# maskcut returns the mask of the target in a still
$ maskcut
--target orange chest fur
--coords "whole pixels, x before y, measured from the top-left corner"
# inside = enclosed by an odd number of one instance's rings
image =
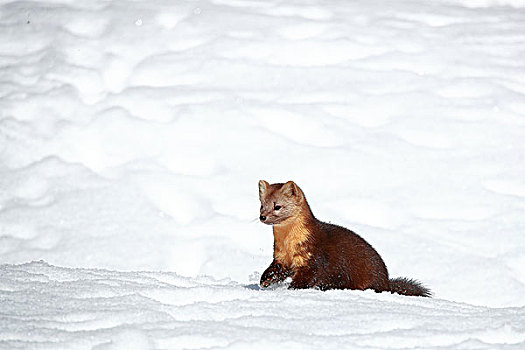
[[[292,269],[307,265],[306,264],[311,255],[309,251],[307,242],[309,234],[307,228],[302,225],[292,225],[278,228],[276,226],[273,231],[274,235],[274,259],[281,263],[285,267]]]

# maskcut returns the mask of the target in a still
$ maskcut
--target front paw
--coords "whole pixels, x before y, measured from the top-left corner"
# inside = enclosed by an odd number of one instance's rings
[[[260,285],[262,288],[266,288],[270,286],[273,283],[269,280],[264,280],[266,281],[262,281],[261,280]]]
[[[261,275],[260,285],[262,288],[266,288],[272,284],[278,282],[278,277],[277,279],[276,271],[268,269],[263,273],[262,277]]]

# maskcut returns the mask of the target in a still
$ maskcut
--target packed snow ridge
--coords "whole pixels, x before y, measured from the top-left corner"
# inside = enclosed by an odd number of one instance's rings
[[[356,348],[393,349],[409,348],[520,349],[525,346],[525,4],[522,0],[343,1],[289,0],[74,1],[70,0],[0,1],[0,349],[41,349]],[[272,260],[271,228],[258,223],[257,180],[273,182],[295,181],[304,191],[317,218],[348,227],[370,242],[386,261],[391,277],[415,277],[433,290],[433,300],[366,291],[290,291],[285,285],[269,290],[258,290],[258,276]]]
[[[2,348],[77,349],[190,349],[219,348],[243,349],[294,348],[399,348],[492,348],[497,344],[515,344],[517,349],[525,343],[524,308],[493,309],[439,300],[355,291],[327,291],[307,290],[300,293],[283,288],[262,291],[254,284],[243,285],[229,280],[215,280],[208,277],[189,278],[166,272],[121,272],[97,269],[59,268],[40,261],[22,265],[2,265],[0,277],[1,295],[3,303],[0,335]]]

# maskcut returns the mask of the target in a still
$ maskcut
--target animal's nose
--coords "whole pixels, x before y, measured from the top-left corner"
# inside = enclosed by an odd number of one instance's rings
[[[261,221],[265,221],[266,220],[266,216],[262,215],[261,214],[260,219]]]

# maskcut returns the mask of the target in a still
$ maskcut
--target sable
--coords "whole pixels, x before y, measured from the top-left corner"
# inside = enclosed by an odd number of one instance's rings
[[[323,222],[315,218],[302,191],[293,181],[271,184],[261,179],[259,183],[260,211],[260,219],[264,224],[272,225],[274,238],[274,246],[273,261],[262,275],[260,285],[265,288],[272,284],[283,281],[288,277],[293,277],[289,289],[318,288],[322,290],[335,289],[372,289],[378,292],[388,291],[405,295],[430,297],[432,292],[417,281],[406,278],[389,279],[386,265],[375,249],[357,234],[343,227]]]

